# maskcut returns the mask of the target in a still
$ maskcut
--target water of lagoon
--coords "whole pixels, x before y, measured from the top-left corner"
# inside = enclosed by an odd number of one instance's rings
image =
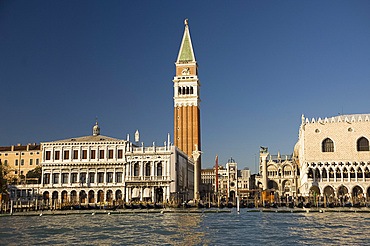
[[[0,245],[30,245],[34,244],[63,245],[199,245],[370,245],[369,235],[370,231],[370,213],[275,213],[247,212],[246,208],[237,214],[234,208],[231,213],[166,213],[122,214],[78,214],[63,216],[12,216],[0,217]]]

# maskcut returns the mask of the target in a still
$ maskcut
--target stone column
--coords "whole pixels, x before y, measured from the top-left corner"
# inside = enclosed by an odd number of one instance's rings
[[[198,146],[196,144],[195,146],[195,150],[193,151],[194,167],[194,200],[197,201],[200,199],[199,194],[199,187],[200,179],[199,181],[200,171],[200,166],[199,159],[202,152],[198,150]]]
[[[151,193],[152,197],[152,202],[156,202],[155,199],[155,189],[156,188],[152,187],[152,195]]]
[[[165,199],[169,201],[170,199],[170,189],[169,188],[171,187],[168,186],[165,188],[166,192],[166,198]],[[199,189],[198,191],[198,197],[199,195]],[[198,198],[199,200],[199,197]]]
[[[268,186],[268,181],[267,164],[267,158],[269,154],[268,152],[264,153],[261,152],[260,155],[260,161],[262,164],[262,168],[261,172],[262,176],[262,182],[263,190],[267,190]]]

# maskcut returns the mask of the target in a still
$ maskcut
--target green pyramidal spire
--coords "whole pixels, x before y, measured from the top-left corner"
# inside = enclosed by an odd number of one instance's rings
[[[178,56],[177,63],[190,62],[195,62],[195,56],[194,54],[191,40],[190,35],[187,19],[185,21],[185,29],[180,49]]]

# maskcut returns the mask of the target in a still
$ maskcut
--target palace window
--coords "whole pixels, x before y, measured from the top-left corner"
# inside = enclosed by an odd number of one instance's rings
[[[100,150],[99,153],[99,159],[104,159],[104,150]]]
[[[124,150],[120,149],[118,151],[118,159],[122,159],[123,157],[123,151]]]
[[[49,184],[50,182],[50,174],[49,173],[45,173],[44,175],[44,179],[43,180],[44,184]]]
[[[84,172],[82,173],[80,173],[80,180],[79,181],[81,184],[86,183],[86,173]]]
[[[69,150],[65,150],[64,153],[64,159],[67,160],[69,159]]]
[[[19,160],[17,158],[15,161],[15,166],[18,166],[19,164]]]
[[[50,160],[51,158],[51,151],[46,151],[46,155],[45,158],[46,160]]]
[[[90,172],[89,175],[89,183],[95,183],[95,173],[94,172]]]
[[[358,138],[357,145],[357,151],[369,151],[369,142],[367,138],[363,137],[362,136],[359,140]]]
[[[344,168],[343,173],[343,178],[348,178],[348,172],[347,168]]]
[[[25,159],[21,159],[21,166],[24,166],[25,161],[23,160]]]
[[[91,150],[91,158],[89,159],[96,159],[96,150]]]
[[[322,143],[322,152],[334,152],[334,143],[330,138],[326,138]]]
[[[78,156],[78,150],[74,150],[73,153],[73,159],[79,159]]]
[[[87,150],[82,150],[82,159],[87,159]]]
[[[68,178],[69,174],[67,173],[62,173],[62,178],[61,183],[65,184],[68,183]]]
[[[55,151],[55,160],[59,160],[60,158],[60,151]]]
[[[52,178],[53,180],[52,179],[53,184],[58,184],[59,182],[59,173],[54,173]]]
[[[30,159],[29,161],[29,165],[32,166],[33,164],[33,159]]]
[[[139,165],[140,164],[136,163],[134,165],[134,176],[139,176]]]
[[[107,183],[113,183],[113,172],[107,172],[106,176],[107,175],[106,177],[107,181]]]
[[[353,179],[355,178],[355,171],[353,167],[350,169],[350,178]]]
[[[99,172],[98,175],[97,179],[98,177],[98,183],[103,183],[104,181],[104,173],[103,172]]]
[[[367,166],[364,172],[364,174],[366,179],[369,178],[370,178],[370,173],[368,168]]]
[[[77,173],[71,173],[71,183],[77,183]]]
[[[116,178],[115,176],[116,183],[122,183],[122,172],[116,172]]]
[[[108,159],[113,159],[113,150],[108,150]]]
[[[162,176],[162,165],[160,162],[157,166],[157,176]]]
[[[36,165],[39,165],[39,158],[37,158],[35,162]]]
[[[151,175],[150,172],[150,163],[147,163],[145,166],[145,176],[150,176]]]
[[[359,167],[357,170],[357,178],[361,179],[360,178],[362,179],[363,177],[363,173],[361,168]]]
[[[336,171],[336,178],[339,179],[341,178],[341,172],[339,168],[337,168]]]

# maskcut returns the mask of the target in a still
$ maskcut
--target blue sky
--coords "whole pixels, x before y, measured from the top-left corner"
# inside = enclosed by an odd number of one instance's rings
[[[257,172],[256,163],[260,146],[268,146],[271,153],[291,154],[297,140],[301,114],[311,118],[335,116],[339,114],[369,113],[370,69],[370,1],[79,1],[68,1],[0,1],[0,133],[0,146],[6,146],[19,143],[40,142],[76,137],[91,134],[96,115],[103,135],[125,139],[128,133],[133,137],[134,132],[139,128],[142,140],[147,147],[154,141],[160,146],[166,139],[169,132],[173,138],[173,79],[176,59],[184,29],[183,19],[188,18],[195,53],[199,66],[199,76],[201,83],[201,120],[203,167],[212,167],[217,153],[222,165],[232,156],[240,167],[249,167],[253,172]]]

